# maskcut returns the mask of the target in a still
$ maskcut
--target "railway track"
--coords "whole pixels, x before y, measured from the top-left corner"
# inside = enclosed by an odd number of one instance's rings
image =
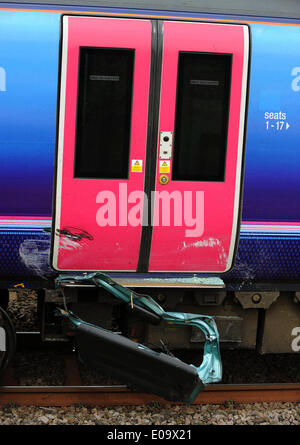
[[[132,391],[123,385],[82,386],[81,379],[77,361],[73,355],[65,355],[65,384],[61,386],[18,386],[12,367],[8,369],[0,382],[0,406],[12,403],[26,406],[30,405],[39,406],[67,406],[78,404],[111,406],[116,405],[142,405],[152,403],[169,404],[171,403],[155,395]],[[291,384],[222,384],[208,385],[192,404],[218,404],[227,402],[242,403],[269,402],[300,402],[300,384],[295,383]]]
[[[8,368],[0,380],[0,406],[14,403],[23,406],[67,406],[78,404],[107,406],[128,405],[142,405],[156,403],[163,405],[171,403],[155,395],[133,391],[124,385],[111,385],[83,386],[78,363],[75,355],[67,351],[63,354],[64,362],[64,385],[58,386],[23,386],[19,385],[13,368]],[[199,395],[192,405],[205,404],[244,403],[275,402],[300,402],[300,383],[282,383],[252,384],[216,384],[207,386]],[[22,343],[40,346],[37,335],[26,335],[18,335],[19,347]]]
[[[115,385],[116,386],[16,386],[4,386],[0,387],[0,405],[15,404],[25,406],[68,406],[77,404],[109,406],[126,405],[141,405],[154,403],[165,404],[171,403],[154,395],[130,391],[127,387]],[[262,384],[256,385],[250,384],[248,385],[210,385],[198,396],[192,405],[205,404],[240,403],[277,402],[300,402],[300,384]]]

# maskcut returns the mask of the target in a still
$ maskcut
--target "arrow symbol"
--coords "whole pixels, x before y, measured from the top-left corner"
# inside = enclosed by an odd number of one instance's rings
[[[286,128],[287,130],[290,126],[287,122],[286,124]]]

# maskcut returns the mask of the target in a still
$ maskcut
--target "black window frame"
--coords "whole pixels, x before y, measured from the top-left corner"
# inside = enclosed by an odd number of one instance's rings
[[[134,79],[135,71],[135,56],[136,50],[135,48],[119,47],[85,46],[79,46],[78,66],[77,79],[76,111],[75,134],[74,160],[73,171],[73,179],[86,180],[84,179],[93,180],[129,180],[130,169],[131,149],[132,120],[133,110]],[[76,176],[76,162],[78,151],[78,130],[80,118],[79,119],[80,110],[79,106],[80,90],[80,74],[81,60],[83,56],[83,49],[93,49],[125,51],[131,51],[133,55],[132,67],[132,71],[130,107],[130,112],[128,126],[129,126],[128,135],[128,148],[127,171],[126,176],[122,177],[102,177],[80,176]]]
[[[172,153],[172,172],[171,177],[172,181],[186,182],[213,183],[224,183],[226,180],[227,160],[228,142],[228,138],[229,122],[231,99],[232,79],[232,75],[233,53],[226,53],[198,51],[189,51],[186,50],[182,51],[178,51],[177,73],[176,88],[175,110],[174,123],[174,131]],[[221,56],[225,56],[230,57],[230,62],[228,74],[229,74],[228,101],[226,120],[225,145],[224,155],[224,159],[223,180],[210,180],[188,179],[180,179],[174,178],[174,165],[177,165],[174,162],[174,158],[176,147],[176,125],[178,117],[179,109],[179,97],[180,91],[179,87],[180,75],[180,65],[179,61],[180,57],[180,54],[192,54]]]

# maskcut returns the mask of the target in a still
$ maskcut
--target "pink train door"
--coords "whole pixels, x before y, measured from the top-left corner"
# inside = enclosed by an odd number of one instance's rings
[[[248,62],[248,26],[211,23],[72,16],[64,16],[62,20],[62,40],[59,113],[58,126],[55,211],[52,235],[52,266],[62,271],[225,272],[231,267],[237,242],[243,150],[243,140]]]
[[[145,164],[151,47],[151,21],[94,17],[62,16],[62,39],[60,93],[56,185],[55,216],[52,243],[52,264],[56,270],[114,270],[135,271],[137,267],[142,225],[128,224],[127,196],[133,203],[139,199],[143,205],[143,195],[135,191],[142,191],[144,187]]]
[[[237,239],[240,201],[240,191],[243,151],[243,142],[249,45],[248,26],[238,25],[164,21],[163,26],[163,48],[159,127],[156,164],[155,196],[153,230],[148,271],[217,272],[225,272],[231,268]]]

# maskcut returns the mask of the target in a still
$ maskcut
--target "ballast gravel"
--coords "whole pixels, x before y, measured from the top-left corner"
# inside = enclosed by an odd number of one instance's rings
[[[0,407],[0,425],[109,425],[300,425],[300,403],[278,403],[234,404],[229,402],[221,405],[205,405],[189,406],[169,405],[163,406],[158,403],[142,406],[97,407],[75,406],[62,408],[48,407],[21,407],[9,405]]]
[[[25,291],[11,292],[10,293],[9,303],[7,308],[7,312],[11,319],[15,327],[16,331],[38,331],[39,329],[37,311],[37,296],[36,292],[28,290],[23,290]]]

